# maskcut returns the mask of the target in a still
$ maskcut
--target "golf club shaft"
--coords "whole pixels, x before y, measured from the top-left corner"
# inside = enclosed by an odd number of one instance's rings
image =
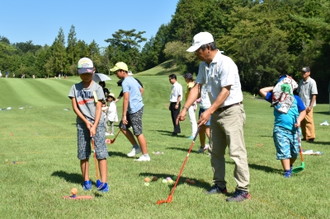
[[[195,143],[195,141],[198,135],[200,129],[198,126],[198,128],[192,142],[191,143],[187,154],[184,160],[184,162],[183,162],[178,175],[174,185],[168,197],[168,201],[169,200],[171,201],[177,185],[182,174],[185,166],[188,160],[190,154]]]
[[[91,138],[92,151],[93,150],[94,152],[94,156],[93,154],[95,166],[96,176],[97,179],[100,179],[100,174],[98,162],[96,155],[96,151],[95,146],[94,138]]]

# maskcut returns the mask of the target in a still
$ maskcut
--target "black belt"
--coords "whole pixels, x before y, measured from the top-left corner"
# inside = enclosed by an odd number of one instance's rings
[[[240,105],[243,103],[241,102],[237,103],[235,103],[230,105],[219,108],[218,109],[217,111],[222,111],[220,112],[224,111],[233,106]]]

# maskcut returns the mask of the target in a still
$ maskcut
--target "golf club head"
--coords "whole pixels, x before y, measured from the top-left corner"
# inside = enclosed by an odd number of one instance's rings
[[[296,167],[292,169],[293,174],[294,173],[298,173],[304,170],[305,168],[305,164],[306,163],[302,162],[301,166]]]
[[[159,200],[155,203],[159,205],[165,203],[171,203],[172,201],[172,195],[169,195],[167,199],[165,200]]]
[[[111,139],[110,142],[110,144],[113,144],[115,142],[116,138],[115,139]]]

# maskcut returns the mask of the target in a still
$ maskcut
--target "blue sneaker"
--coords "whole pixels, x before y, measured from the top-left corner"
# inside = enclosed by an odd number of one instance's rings
[[[292,169],[288,170],[287,170],[283,172],[283,177],[286,178],[290,178],[292,175]]]
[[[103,183],[99,180],[97,180],[96,182],[96,186],[97,188]]]
[[[89,179],[88,181],[84,181],[82,184],[82,186],[83,190],[91,190],[92,188],[92,183]]]
[[[98,191],[103,192],[108,192],[110,189],[108,183],[101,183],[101,184],[98,188],[97,187]]]

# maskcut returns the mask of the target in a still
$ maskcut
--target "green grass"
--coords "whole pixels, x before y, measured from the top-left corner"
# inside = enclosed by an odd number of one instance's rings
[[[182,218],[327,218],[329,214],[329,188],[330,144],[329,127],[318,125],[325,120],[330,121],[327,105],[318,105],[315,109],[315,117],[317,140],[314,144],[303,142],[304,149],[311,149],[324,152],[322,156],[305,156],[306,170],[289,179],[284,179],[281,175],[281,163],[276,160],[272,137],[273,115],[268,103],[245,93],[244,101],[247,117],[245,129],[245,139],[247,147],[250,167],[252,200],[240,203],[226,203],[223,195],[206,196],[203,192],[212,184],[212,173],[208,154],[197,154],[199,143],[198,140],[185,168],[182,179],[175,192],[172,203],[159,206],[155,204],[158,199],[166,199],[171,188],[161,182],[161,178],[177,175],[191,141],[186,138],[190,133],[189,120],[182,123],[183,136],[176,138],[171,137],[172,126],[168,109],[168,100],[171,85],[168,81],[167,73],[157,75],[147,74],[135,75],[145,84],[145,98],[144,132],[146,136],[152,161],[147,163],[137,163],[125,156],[131,146],[121,133],[115,143],[108,146],[110,156],[108,161],[110,193],[100,194],[95,191],[87,192],[80,190],[81,176],[78,159],[76,157],[76,139],[75,116],[71,109],[71,104],[67,95],[72,84],[80,80],[76,77],[63,80],[49,79],[0,79],[0,108],[12,107],[14,109],[0,111],[1,124],[0,129],[0,187],[2,196],[0,203],[1,218]],[[72,187],[77,187],[79,191],[78,195],[94,195],[94,199],[89,201],[63,200],[62,196],[69,195]],[[236,185],[233,178],[233,163],[227,156],[226,176],[229,192],[233,191]],[[158,176],[160,179],[146,187],[143,180],[147,176]],[[119,94],[119,87],[115,84],[116,79],[112,76],[113,81],[107,82],[113,93]],[[186,177],[197,181],[193,186],[183,182]],[[95,177],[93,162],[91,162],[90,175],[94,181]],[[153,155],[157,151],[165,152],[163,155]],[[179,81],[184,84],[183,78],[179,76]],[[121,112],[121,101],[117,108]]]

